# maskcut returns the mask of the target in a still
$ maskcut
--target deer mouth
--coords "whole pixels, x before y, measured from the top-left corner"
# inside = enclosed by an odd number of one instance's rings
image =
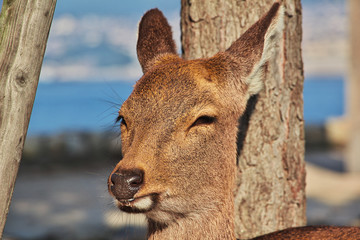
[[[155,206],[158,200],[158,194],[154,193],[156,194],[151,194],[139,197],[128,199],[116,199],[116,204],[120,210],[130,213],[145,213],[153,209]]]

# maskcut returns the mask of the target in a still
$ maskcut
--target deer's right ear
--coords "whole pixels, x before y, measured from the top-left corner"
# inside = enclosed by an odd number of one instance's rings
[[[263,73],[267,62],[274,54],[274,50],[280,39],[283,35],[284,17],[284,10],[280,3],[281,2],[275,2],[269,11],[258,21],[253,25],[235,42],[227,49],[225,53],[235,64],[233,71],[242,77],[248,87],[247,90],[249,96],[256,94],[261,90],[263,83]]]
[[[156,61],[158,56],[165,54],[172,54],[177,55],[176,50],[176,46],[172,36],[171,28],[166,19],[160,10],[156,9],[152,9],[145,13],[141,20],[139,25],[139,29],[137,47],[137,51],[138,59],[141,65],[144,74]]]

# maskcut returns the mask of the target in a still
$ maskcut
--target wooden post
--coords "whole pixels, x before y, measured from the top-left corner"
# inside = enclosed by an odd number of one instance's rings
[[[238,138],[240,156],[238,160],[238,180],[235,192],[235,205],[236,213],[235,220],[237,237],[243,239],[294,226],[306,225],[304,139],[303,102],[302,96],[304,78],[301,51],[302,27],[302,12],[300,0],[283,0],[283,4],[285,8],[285,25],[283,41],[276,50],[278,56],[269,62],[264,82],[264,88],[257,98],[250,99],[248,106],[248,111],[241,120],[241,127]],[[181,21],[183,56],[188,59],[211,56],[219,51],[223,51],[268,10],[274,1],[266,0],[239,1],[235,0],[182,0]]]
[[[350,66],[348,79],[347,86],[347,106],[348,116],[350,128],[349,135],[349,139],[347,153],[346,166],[348,171],[353,172],[360,172],[360,92],[360,30],[359,26],[360,14],[360,0],[349,0],[350,26]]]
[[[1,240],[18,170],[33,104],[49,32],[56,4],[56,0],[4,0],[0,18],[0,238]]]

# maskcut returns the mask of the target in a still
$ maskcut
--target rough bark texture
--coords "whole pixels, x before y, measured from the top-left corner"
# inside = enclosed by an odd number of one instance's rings
[[[305,225],[306,221],[304,139],[303,102],[302,98],[303,82],[303,66],[301,54],[302,24],[302,16],[300,0],[287,0],[283,1],[286,10],[285,19],[284,40],[279,45],[277,60],[269,62],[265,79],[265,85],[263,90],[258,96],[250,99],[247,112],[240,120],[241,128],[239,132],[238,149],[239,154],[237,184],[235,191],[236,226],[235,230],[238,238],[248,238],[293,226]],[[258,0],[254,1],[236,0],[182,0],[181,22],[183,53],[184,58],[189,59],[211,56],[219,51],[223,51],[270,8],[273,0]]]
[[[0,17],[0,240],[1,238],[7,215],[20,162],[23,147],[34,100],[43,58],[49,31],[53,16],[56,0],[4,0],[2,10]]]
[[[360,87],[360,30],[359,26],[360,6],[360,0],[349,0],[350,26],[350,63],[349,76],[347,90],[348,118],[349,117],[350,130],[347,160],[347,169],[351,172],[360,172],[360,113],[360,93],[359,95]]]

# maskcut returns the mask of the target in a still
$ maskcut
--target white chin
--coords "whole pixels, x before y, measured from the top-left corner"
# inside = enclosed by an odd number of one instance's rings
[[[116,206],[117,206],[123,211],[131,213],[141,213],[149,211],[153,206],[154,203],[152,197],[150,196],[146,196],[144,197],[138,198],[131,200],[121,201],[114,199],[114,202]]]
[[[150,196],[148,196],[138,199],[136,199],[133,204],[133,207],[141,211],[145,211],[150,210],[151,206],[152,208],[153,202]]]

